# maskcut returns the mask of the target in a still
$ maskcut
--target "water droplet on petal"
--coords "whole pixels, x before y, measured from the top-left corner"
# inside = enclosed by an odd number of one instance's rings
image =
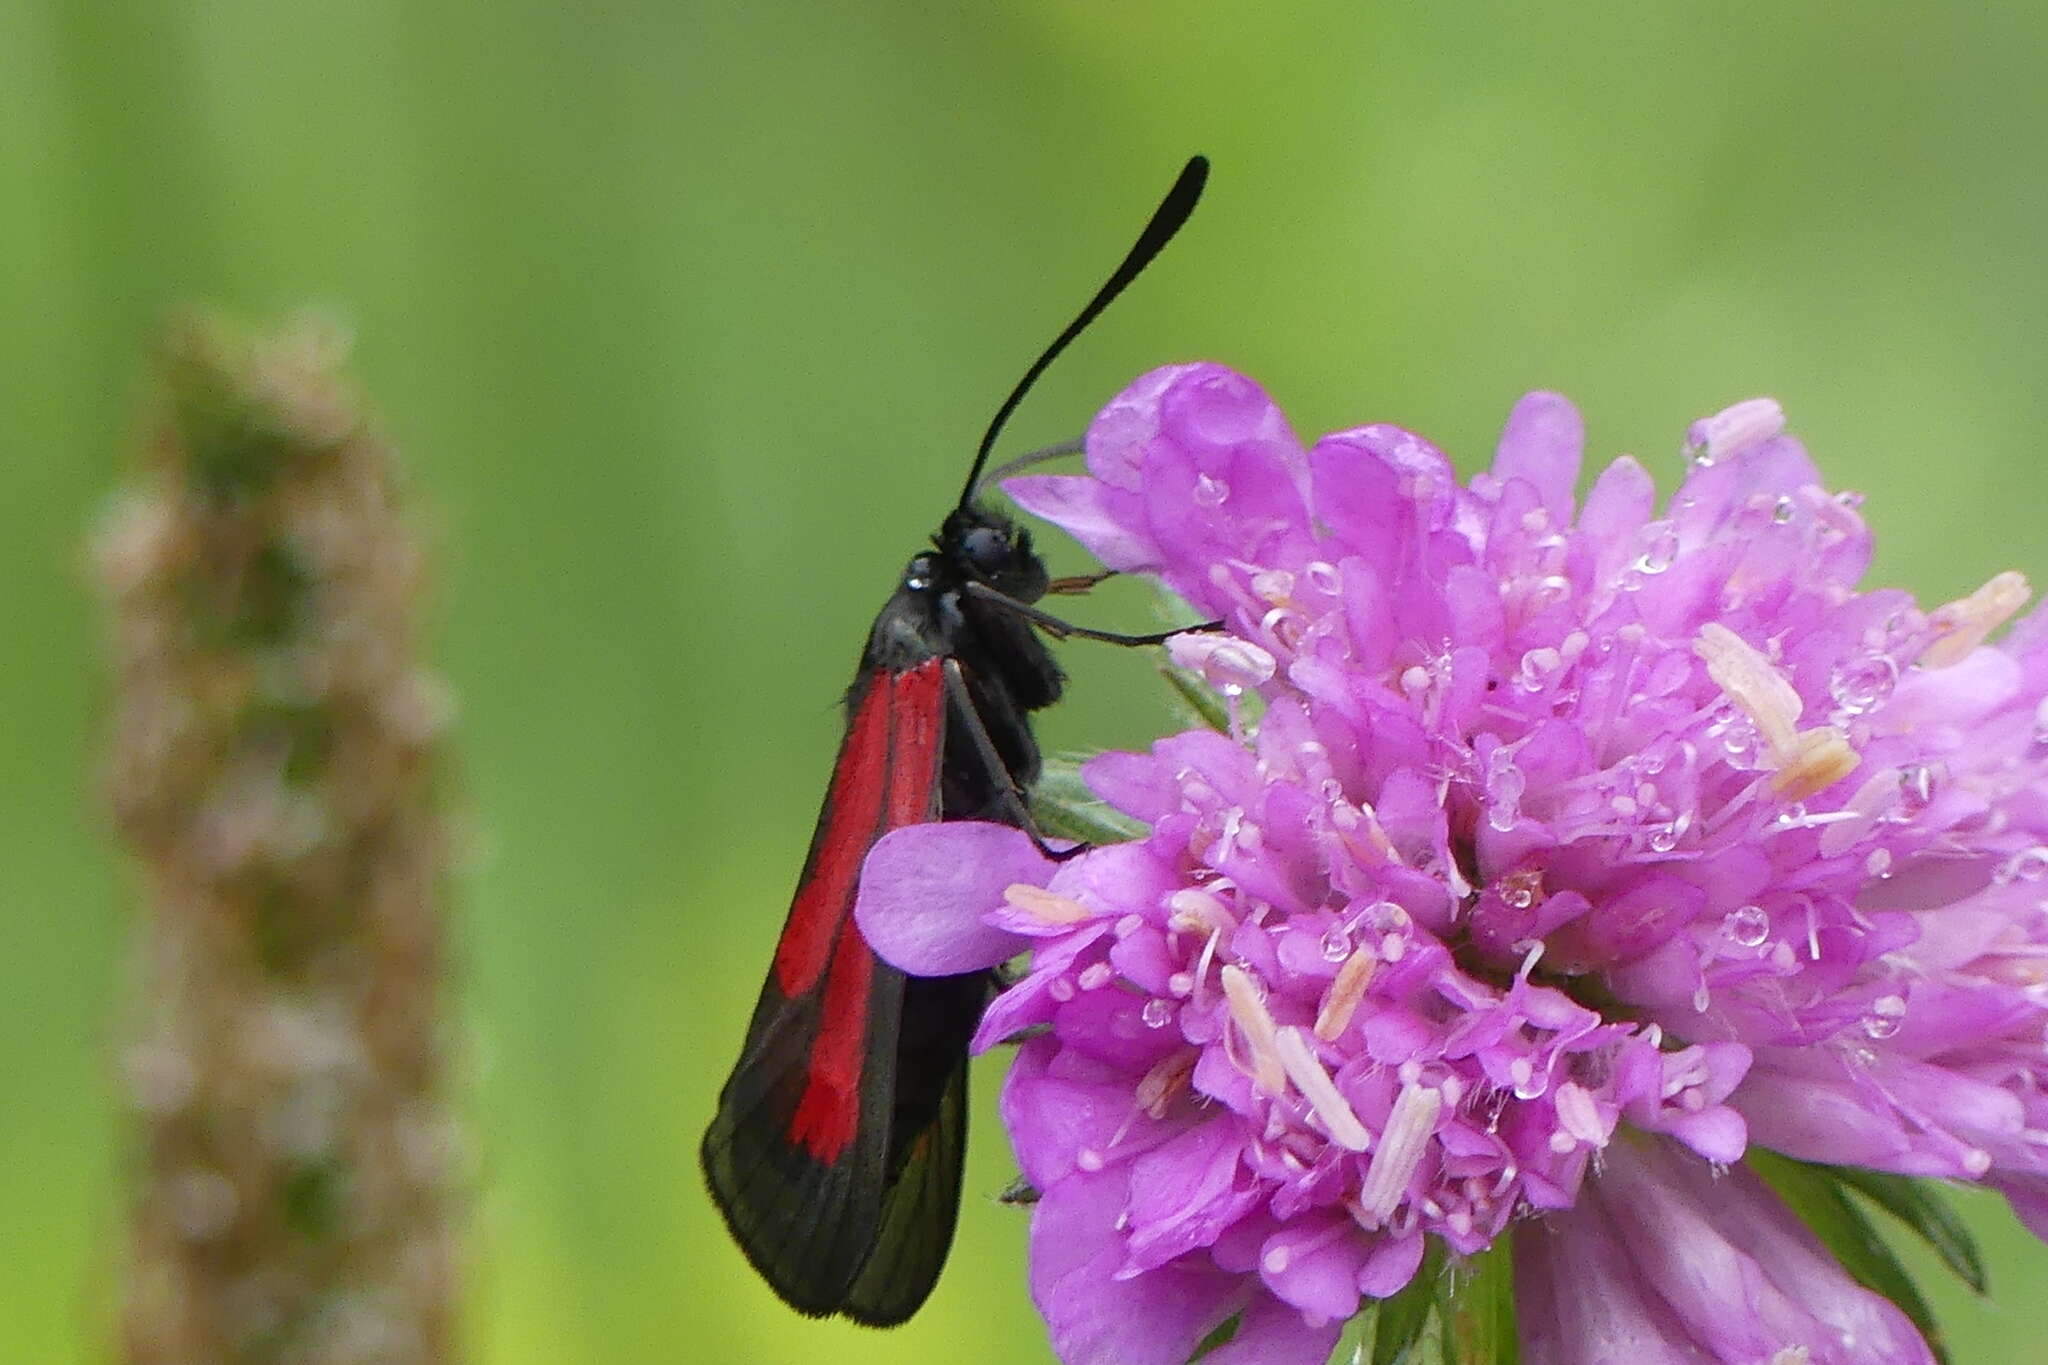
[[[1743,947],[1759,947],[1768,939],[1771,928],[1770,914],[1760,905],[1748,904],[1730,912],[1723,921],[1724,931],[1732,941]]]
[[[1201,506],[1212,508],[1220,507],[1228,498],[1230,489],[1225,482],[1205,473],[1198,475],[1193,492],[1193,500]]]
[[[1652,850],[1659,853],[1668,853],[1674,850],[1680,841],[1680,832],[1675,821],[1654,827],[1649,834],[1648,843]]]
[[[1561,667],[1562,657],[1556,649],[1544,647],[1530,650],[1523,655],[1516,679],[1518,686],[1525,692],[1534,693],[1542,691],[1549,679]]]
[[[2037,845],[2017,853],[2000,868],[1995,879],[2002,884],[2013,881],[2037,882],[2048,876],[2048,847]]]
[[[1353,950],[1353,943],[1349,932],[1339,924],[1327,931],[1320,939],[1320,952],[1325,960],[1334,963],[1342,962],[1348,959]]]
[[[1907,1002],[1901,995],[1889,994],[1873,1000],[1861,1023],[1864,1033],[1874,1039],[1885,1039],[1897,1034],[1907,1010]]]
[[[1890,698],[1897,682],[1898,670],[1894,661],[1884,654],[1865,654],[1840,661],[1833,669],[1830,680],[1830,693],[1841,710],[1851,715],[1858,715],[1877,708]]]
[[[1535,1100],[1545,1094],[1549,1087],[1549,1077],[1546,1071],[1537,1069],[1528,1058],[1517,1058],[1510,1065],[1513,1093],[1519,1100]]]
[[[1670,522],[1651,522],[1642,529],[1641,538],[1644,548],[1632,567],[1639,574],[1652,576],[1663,573],[1671,567],[1679,555],[1679,536]]]
[[[1774,523],[1782,525],[1791,521],[1794,513],[1794,504],[1791,498],[1786,496],[1780,496],[1772,507],[1772,519]]]
[[[1922,813],[1933,801],[1937,788],[1935,773],[1927,765],[1909,764],[1898,769],[1901,794],[1900,810],[1902,818],[1909,819]]]
[[[1147,1002],[1141,1011],[1141,1020],[1147,1027],[1155,1029],[1162,1028],[1172,1021],[1175,1013],[1175,1006],[1167,1000],[1160,998],[1153,998]]]

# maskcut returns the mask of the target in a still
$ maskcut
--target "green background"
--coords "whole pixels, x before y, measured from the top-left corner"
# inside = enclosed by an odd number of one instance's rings
[[[1684,423],[1741,396],[1777,394],[1836,482],[1865,489],[1881,547],[1874,577],[1944,599],[2011,565],[2048,577],[2039,510],[2048,397],[2046,10],[2037,5],[1789,4],[1339,5],[1281,10],[1116,0],[970,4],[439,4],[410,0],[9,0],[0,6],[0,1238],[0,1362],[95,1360],[111,1342],[122,1144],[112,1081],[127,904],[95,789],[103,688],[80,546],[133,425],[144,343],[175,301],[203,297],[262,315],[315,299],[356,326],[359,373],[408,461],[439,567],[434,651],[460,694],[459,765],[476,835],[459,880],[465,1084],[477,1186],[468,1323],[481,1362],[1046,1360],[1022,1285],[1022,1216],[992,1203],[1007,1174],[984,1066],[970,1198],[953,1268],[925,1313],[891,1335],[801,1321],[779,1309],[727,1245],[696,1179],[694,1147],[766,961],[837,735],[834,708],[870,615],[943,507],[994,401],[1113,262],[1189,151],[1215,159],[1209,199],[1182,241],[1045,383],[1013,428],[1009,450],[1069,435],[1131,374],[1172,358],[1218,357],[1260,376],[1307,432],[1385,418],[1432,433],[1472,468],[1523,388],[1561,387],[1583,404],[1595,452],[1638,451],[1669,481]],[[1994,1254],[1996,1307],[1937,1282],[1962,1361],[2021,1359],[2048,1333],[2047,1257],[1992,1200],[1970,1200]],[[1154,720],[1144,662],[1070,646],[1074,701],[1044,724],[1054,745],[1138,740]],[[1128,592],[1090,605],[1106,622],[1148,619]]]

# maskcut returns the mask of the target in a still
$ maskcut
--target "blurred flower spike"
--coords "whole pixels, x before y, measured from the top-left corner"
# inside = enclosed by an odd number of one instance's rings
[[[1031,951],[1030,970],[988,1010],[977,1046],[1023,1039],[1004,1091],[1003,1118],[1032,1187],[1031,1287],[1067,1365],[1322,1362],[1363,1308],[1377,1316],[1375,1353],[1434,1332],[1464,1361],[1515,1351],[1530,1365],[1680,1361],[1914,1362],[1937,1358],[1931,1317],[1857,1200],[1872,1195],[1980,1281],[1972,1250],[1922,1176],[1988,1184],[2048,1236],[2048,619],[2038,612],[1989,644],[2029,595],[2017,573],[1931,611],[1903,591],[1859,588],[1872,548],[1854,496],[1829,492],[1773,401],[1747,401],[1690,429],[1684,483],[1660,512],[1649,473],[1631,457],[1609,463],[1575,506],[1584,430],[1571,403],[1536,392],[1512,409],[1490,470],[1462,483],[1441,451],[1408,430],[1373,424],[1303,444],[1254,382],[1213,364],[1148,373],[1098,415],[1087,438],[1088,476],[1021,477],[1007,486],[1020,505],[1065,527],[1113,569],[1153,576],[1229,633],[1186,638],[1173,653],[1226,699],[1229,723],[1087,762],[1087,785],[1150,832],[1055,864],[1018,831],[965,824],[917,825],[884,838],[866,863],[859,922],[882,954],[913,972],[958,972]]]

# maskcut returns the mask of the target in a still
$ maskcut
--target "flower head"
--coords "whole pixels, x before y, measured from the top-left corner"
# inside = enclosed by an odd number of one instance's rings
[[[1511,413],[1492,469],[1464,484],[1433,445],[1390,425],[1336,432],[1305,451],[1267,397],[1242,375],[1204,364],[1147,374],[1099,415],[1088,437],[1089,476],[1015,479],[1018,503],[1066,527],[1112,568],[1154,575],[1228,632],[1184,638],[1174,655],[1232,699],[1258,695],[1261,718],[1093,759],[1084,774],[1100,797],[1151,827],[1148,837],[1053,863],[1018,832],[937,824],[892,833],[869,858],[859,914],[876,948],[910,970],[959,970],[1033,947],[1031,971],[989,1008],[978,1045],[1026,1037],[1005,1089],[1004,1116],[1026,1176],[1045,1193],[1033,1220],[1034,1286],[1065,1361],[1179,1361],[1218,1322],[1242,1314],[1237,1337],[1210,1359],[1319,1360],[1347,1316],[1409,1282],[1431,1235],[1462,1255],[1488,1248],[1517,1217],[1558,1213],[1519,1264],[1665,1199],[1671,1217],[1638,1230],[1635,1248],[1693,1218],[1751,1261],[1714,1261],[1737,1279],[1790,1275],[1820,1253],[1736,1246],[1713,1190],[1772,1228],[1793,1219],[1752,1176],[1713,1177],[1755,1142],[1809,1160],[1993,1182],[2048,1233],[2048,881],[2048,627],[2030,620],[1998,647],[1985,643],[2027,597],[2016,574],[1930,613],[1903,592],[1858,590],[1872,547],[1852,498],[1828,492],[1773,402],[1748,402],[1692,428],[1688,477],[1660,514],[1649,474],[1629,457],[1607,466],[1575,510],[1582,425],[1562,397],[1530,394]],[[1517,1268],[1544,1331],[1583,1333],[1540,1359],[1638,1359],[1598,1332],[1649,1333],[1669,1359],[1748,1360],[1828,1341],[1828,1360],[1923,1359],[1911,1325],[1836,1270],[1777,1285],[1805,1315],[1731,1311],[1724,1331],[1693,1319],[1654,1257],[1635,1255],[1640,1322],[1586,1318],[1582,1272]],[[1669,1261],[1710,1254],[1703,1230]]]

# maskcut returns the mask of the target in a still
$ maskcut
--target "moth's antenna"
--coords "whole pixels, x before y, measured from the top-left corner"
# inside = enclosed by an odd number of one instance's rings
[[[997,411],[979,445],[959,502],[963,508],[972,501],[992,447],[1009,417],[1052,361],[1138,276],[1187,221],[1200,197],[1210,167],[1205,156],[1191,157],[1124,259],[1083,309],[1031,365]]]

